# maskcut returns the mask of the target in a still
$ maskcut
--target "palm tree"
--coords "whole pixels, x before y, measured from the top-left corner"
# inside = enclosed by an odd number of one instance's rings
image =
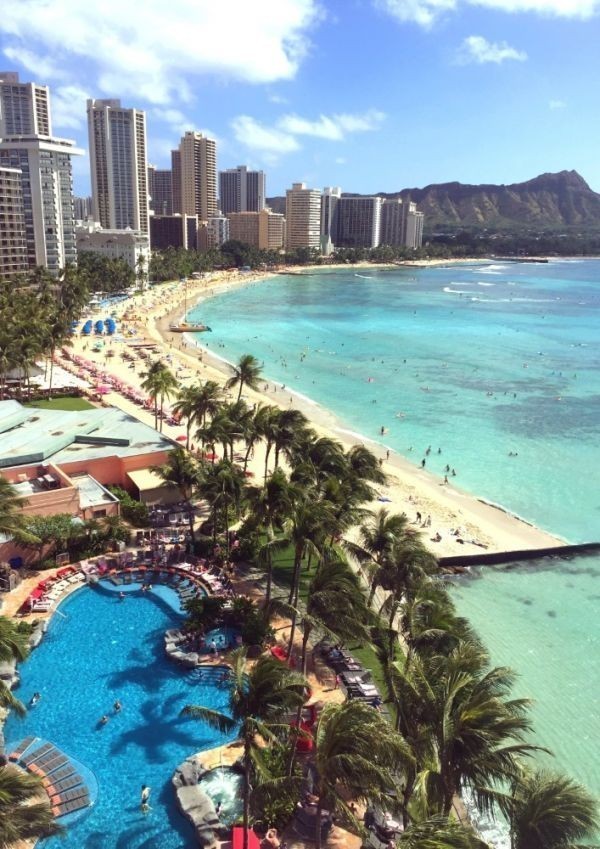
[[[246,668],[246,651],[242,648],[232,653],[230,660],[231,666],[229,681],[230,690],[228,716],[208,708],[189,705],[183,709],[183,714],[202,720],[222,732],[230,732],[239,728],[244,750],[243,759],[244,767],[243,800],[244,848],[248,849],[250,778],[251,763],[254,750],[259,746],[260,738],[264,741],[272,740],[274,729],[287,727],[286,716],[304,702],[307,683],[303,677],[271,657],[262,656],[249,672]]]
[[[400,835],[397,845],[397,849],[491,849],[491,847],[479,838],[471,828],[451,819],[444,817],[435,817],[412,825]]]
[[[277,430],[274,443],[275,451],[274,461],[276,468],[279,464],[280,454],[283,452],[287,459],[291,460],[295,448],[305,432],[308,421],[306,417],[301,411],[294,409],[286,409],[280,411],[277,422]]]
[[[351,639],[368,638],[367,626],[371,617],[358,578],[345,561],[337,559],[333,561],[326,560],[321,562],[309,585],[305,610],[302,614],[303,628],[301,663],[302,674],[306,675],[307,647],[314,628],[341,642]]]
[[[155,429],[158,429],[158,401],[160,393],[160,373],[164,367],[163,363],[157,360],[150,365],[147,372],[141,374],[144,378],[141,384],[141,388],[148,393],[154,404]]]
[[[198,404],[199,398],[202,388],[199,384],[194,386],[182,387],[179,392],[176,403],[173,406],[173,414],[186,420],[186,447],[189,451],[190,445],[190,438],[191,428],[197,417]]]
[[[426,767],[426,776],[417,777],[417,783],[431,791],[430,810],[445,816],[450,814],[454,797],[465,787],[469,787],[480,809],[489,809],[497,800],[497,794],[492,787],[514,779],[519,773],[518,757],[532,754],[540,748],[525,742],[531,727],[531,721],[527,714],[529,700],[508,698],[516,676],[511,670],[503,667],[487,670],[488,660],[480,645],[463,642],[447,656],[435,655],[427,662],[427,676],[435,691],[434,716],[430,727],[435,753],[435,763]]]
[[[223,393],[221,387],[216,381],[208,380],[199,388],[196,401],[196,407],[194,419],[200,426],[205,426],[207,417],[212,417],[217,413],[221,405]]]
[[[25,499],[19,497],[14,487],[7,479],[0,475],[0,534],[10,537],[14,537],[19,543],[39,545],[43,540],[28,530],[27,519],[21,512],[23,507],[29,502]]]
[[[18,630],[12,621],[0,615],[0,662],[23,661],[28,655],[27,637]],[[0,707],[11,709],[22,716],[26,713],[23,705],[13,694],[4,681],[0,679]]]
[[[168,368],[163,367],[156,376],[155,388],[160,398],[160,431],[162,434],[163,424],[163,410],[165,397],[169,397],[178,389],[178,382],[175,376]]]
[[[354,555],[361,565],[367,566],[370,577],[371,589],[368,603],[371,604],[378,585],[384,578],[384,574],[379,572],[384,563],[388,563],[392,560],[394,548],[402,538],[416,536],[417,532],[408,526],[408,517],[404,514],[398,514],[390,515],[388,510],[381,508],[372,517],[370,521],[361,525],[359,530],[358,543],[346,542],[345,547]]]
[[[63,828],[57,824],[47,799],[39,801],[45,795],[40,778],[9,765],[0,766],[0,849],[8,849],[22,840],[34,840],[63,832]]]
[[[278,433],[278,423],[281,410],[277,407],[273,405],[265,405],[259,407],[255,413],[254,427],[258,436],[264,440],[266,444],[265,451],[265,458],[264,477],[266,481],[268,473],[268,466],[270,453],[275,443]]]
[[[389,802],[391,793],[398,789],[401,777],[400,772],[403,766],[411,761],[411,755],[400,735],[393,731],[383,716],[374,708],[358,700],[351,700],[341,704],[328,704],[321,713],[314,732],[315,745],[314,768],[314,792],[318,797],[315,828],[315,849],[320,849],[322,840],[321,825],[322,813],[324,809],[340,814],[360,831],[360,827],[348,803],[348,799],[354,799],[368,803]]]
[[[251,354],[243,354],[236,365],[232,367],[234,374],[227,382],[225,386],[229,389],[239,385],[238,400],[240,400],[244,384],[255,391],[259,388],[259,382],[261,375],[261,366],[257,359]]]
[[[213,514],[213,536],[216,542],[216,533],[219,510],[221,511],[225,536],[226,553],[229,557],[230,546],[229,533],[229,509],[234,506],[239,515],[240,505],[245,485],[245,480],[242,470],[227,460],[222,460],[218,463],[207,466],[206,473],[200,489],[211,505]]]
[[[586,789],[568,777],[541,769],[532,772],[524,771],[511,786],[511,794],[500,804],[510,823],[512,849],[575,849],[576,845],[593,839],[600,825],[598,803]]]
[[[261,488],[253,487],[249,489],[247,495],[250,507],[250,512],[255,521],[264,527],[268,538],[258,551],[257,559],[260,564],[264,565],[267,573],[267,584],[265,596],[265,607],[269,604],[271,598],[272,582],[272,553],[284,550],[290,542],[284,537],[277,537],[275,531],[282,528],[286,518],[290,515],[295,500],[299,494],[294,486],[288,480],[283,470],[277,467]]]
[[[195,538],[194,533],[194,509],[191,501],[200,484],[202,477],[200,466],[184,449],[178,447],[169,453],[166,464],[151,467],[153,471],[166,483],[172,484],[178,488],[183,499],[187,504],[190,535],[193,544]]]

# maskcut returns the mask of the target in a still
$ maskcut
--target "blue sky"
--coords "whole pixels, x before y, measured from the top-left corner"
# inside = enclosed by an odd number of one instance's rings
[[[147,110],[149,161],[168,168],[170,151],[186,128],[203,130],[218,139],[218,168],[247,164],[267,171],[267,194],[281,194],[293,182],[303,180],[312,186],[339,185],[346,191],[377,192],[447,181],[507,183],[528,179],[548,170],[577,169],[596,191],[600,191],[600,0],[202,0],[102,0],[90,5],[82,0],[15,0],[5,3],[0,18],[0,66],[51,87],[54,133],[75,139],[87,154],[74,162],[76,193],[89,192],[85,103],[86,97],[121,97],[124,104]]]

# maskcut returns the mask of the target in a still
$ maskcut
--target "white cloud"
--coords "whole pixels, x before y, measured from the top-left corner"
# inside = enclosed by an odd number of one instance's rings
[[[482,36],[477,36],[473,35],[465,38],[457,54],[457,62],[460,64],[482,64],[491,63],[500,64],[505,61],[509,60],[518,61],[525,61],[527,58],[527,54],[510,46],[505,42],[500,42],[496,43],[490,42]]]
[[[34,74],[41,80],[52,79],[65,79],[65,74],[64,70],[56,66],[50,59],[38,55],[24,47],[18,46],[10,46],[3,49],[3,53],[8,59],[21,65]],[[2,26],[0,20],[0,31]]]
[[[559,100],[550,100],[548,105],[551,110],[558,110],[566,108],[567,104],[565,101]]]
[[[166,9],[163,0],[144,0],[143,10],[140,3],[105,0],[101,3],[86,3],[79,0],[53,0],[47,3],[36,0],[3,3],[0,27],[8,50],[30,51],[49,57],[45,60],[55,66],[66,58],[92,64],[98,87],[103,94],[141,97],[153,103],[162,104],[189,99],[191,92],[183,78],[209,74],[247,83],[264,83],[293,78],[308,49],[308,32],[320,19],[318,0],[263,0],[259,3],[231,0],[214,3],[206,0],[171,0]],[[36,73],[43,73],[38,63]]]
[[[428,28],[445,13],[453,11],[462,5],[474,5],[495,9],[509,13],[531,13],[547,16],[582,19],[588,19],[594,16],[600,8],[600,0],[371,0],[376,8],[389,14],[401,23],[412,22]]]
[[[249,148],[264,152],[269,152],[273,154],[280,154],[294,152],[300,148],[298,141],[290,134],[277,129],[264,126],[250,116],[241,115],[236,117],[231,123],[236,140]]]
[[[370,131],[378,129],[385,118],[385,113],[373,109],[361,114],[335,114],[331,116],[320,115],[318,119],[313,121],[294,115],[283,116],[278,122],[278,126],[283,130],[292,134],[313,136],[333,141],[342,140],[348,133]]]
[[[51,89],[51,106],[53,127],[59,129],[63,128],[74,129],[80,128],[87,122],[86,107],[86,101],[91,95],[78,85],[60,85]]]
[[[274,93],[269,95],[269,101],[276,104],[285,104],[289,103],[288,98],[278,94]]]
[[[236,140],[248,147],[278,156],[299,150],[301,146],[296,136],[306,135],[331,141],[342,141],[349,133],[370,131],[378,129],[386,116],[383,112],[372,109],[362,114],[341,113],[329,116],[321,114],[317,120],[310,120],[294,114],[281,116],[274,126],[266,126],[249,116],[238,116],[231,123]]]

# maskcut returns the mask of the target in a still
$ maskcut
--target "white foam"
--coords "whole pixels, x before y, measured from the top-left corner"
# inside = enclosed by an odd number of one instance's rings
[[[484,287],[492,287],[496,285],[496,284],[488,282],[479,281],[478,280],[477,285]]]
[[[444,288],[443,286],[443,291],[447,293],[464,294],[470,294],[470,292],[466,290],[462,290],[454,289],[449,286],[445,286]]]

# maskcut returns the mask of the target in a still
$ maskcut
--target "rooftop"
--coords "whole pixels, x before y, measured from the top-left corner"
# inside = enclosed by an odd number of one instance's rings
[[[26,408],[16,401],[0,401],[0,468],[35,463],[51,462],[59,465],[77,460],[91,460],[111,456],[126,457],[171,450],[173,442],[147,425],[116,408],[100,408],[78,411]]]

